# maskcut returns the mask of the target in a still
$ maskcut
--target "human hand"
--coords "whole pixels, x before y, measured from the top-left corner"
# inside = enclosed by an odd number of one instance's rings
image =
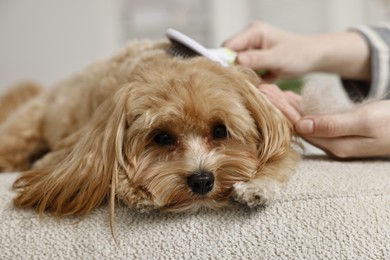
[[[296,94],[283,92],[274,85],[264,85],[259,87],[262,92],[266,94],[270,101],[282,111],[295,127],[297,134],[312,144],[318,147],[334,157],[341,158],[356,158],[380,156],[390,156],[390,101],[377,101],[369,103],[350,111],[334,114],[312,115],[303,116],[299,106],[300,100],[300,96]]]
[[[306,43],[305,37],[284,31],[264,22],[253,22],[243,30],[223,43],[224,46],[238,52],[237,61],[238,63],[256,70],[266,70],[267,74],[263,75],[262,79],[269,82],[279,78],[289,78],[302,75],[310,71],[310,67],[313,62],[314,55],[310,54],[310,49],[305,47]]]
[[[378,101],[367,104],[354,110],[342,113],[336,114],[312,116],[306,116],[298,121],[295,125],[296,132],[309,142],[317,146],[330,154],[340,158],[349,158],[383,156],[390,156],[390,101],[386,100],[384,101]]]
[[[318,72],[335,73],[345,78],[364,80],[370,80],[370,50],[368,45],[364,38],[359,33],[352,31],[339,32],[314,35],[299,35],[285,31],[263,22],[255,21],[234,36],[223,43],[224,46],[238,52],[237,61],[240,64],[251,68],[255,70],[267,70],[266,74],[262,75],[262,79],[267,82],[271,82],[277,79],[282,79],[296,77],[312,72]]]

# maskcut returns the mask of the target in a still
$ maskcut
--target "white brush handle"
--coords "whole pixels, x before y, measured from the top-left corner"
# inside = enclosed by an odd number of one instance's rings
[[[166,35],[168,38],[173,40],[192,50],[200,55],[205,57],[211,60],[219,63],[224,66],[228,66],[233,65],[236,57],[236,53],[226,48],[207,49],[202,45],[193,39],[182,33],[176,30],[170,28],[166,31]]]

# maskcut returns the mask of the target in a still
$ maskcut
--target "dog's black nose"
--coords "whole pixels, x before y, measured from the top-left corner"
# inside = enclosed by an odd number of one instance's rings
[[[213,189],[214,183],[214,177],[212,173],[207,171],[202,171],[200,172],[196,172],[191,175],[187,178],[187,183],[188,185],[194,193],[198,194],[203,195],[209,192]]]

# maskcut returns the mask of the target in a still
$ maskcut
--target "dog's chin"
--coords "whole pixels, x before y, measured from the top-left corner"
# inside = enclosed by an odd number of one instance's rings
[[[148,190],[145,188],[135,187],[137,188],[129,188],[126,184],[126,186],[119,185],[118,188],[119,194],[117,194],[118,198],[128,206],[134,209],[134,207],[143,212],[149,212],[155,210],[172,213],[194,213],[203,208],[217,209],[228,206],[230,201],[233,188],[231,184],[229,184],[229,188],[222,188],[219,184],[215,184],[215,187],[209,193],[202,195],[193,193],[187,185],[182,182],[177,182],[173,181],[166,184],[167,189],[163,192],[153,194],[153,190]],[[124,184],[123,180],[120,184]]]
[[[177,199],[169,202],[160,209],[160,211],[174,213],[194,213],[202,209],[213,209],[215,210],[226,207],[230,205],[233,187],[229,188],[222,188],[217,186],[220,184],[216,184],[216,186],[213,190],[208,193],[203,195],[195,194],[190,191],[186,192],[182,194],[178,194]]]
[[[142,212],[148,212],[156,210],[163,212],[174,213],[194,213],[204,208],[217,209],[228,206],[230,203],[233,187],[223,191],[217,188],[204,195],[200,195],[192,193],[189,188],[184,185],[182,185],[171,191],[169,200],[159,195],[152,195],[150,191],[139,187],[132,189],[127,187],[124,189],[120,184],[118,187],[121,194],[117,194],[119,199],[125,204],[131,208],[136,208]],[[130,191],[127,193],[123,193],[124,190]]]
[[[198,198],[188,201],[184,203],[173,204],[162,208],[161,210],[162,212],[175,213],[188,213],[190,214],[195,213],[201,210],[202,209],[215,209],[215,210],[226,207],[230,205],[230,195],[223,198],[224,199],[218,198],[220,199],[216,200],[211,197],[204,197]]]

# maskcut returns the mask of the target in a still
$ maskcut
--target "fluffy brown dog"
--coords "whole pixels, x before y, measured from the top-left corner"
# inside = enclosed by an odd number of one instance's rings
[[[273,200],[280,187],[286,182],[299,157],[291,148],[292,130],[284,116],[271,105],[255,87],[259,80],[255,74],[240,67],[225,68],[204,58],[179,59],[166,54],[169,43],[143,41],[132,43],[111,59],[93,64],[79,74],[32,98],[22,106],[0,102],[0,112],[13,105],[14,110],[6,115],[0,125],[0,171],[24,171],[14,185],[18,194],[13,203],[19,207],[35,207],[38,212],[51,211],[55,216],[87,214],[107,200],[111,201],[112,208],[116,197],[129,206],[144,211],[158,209],[176,212],[194,210],[203,207],[217,208],[229,204],[232,198],[251,207],[266,204]],[[33,160],[46,152],[40,160]]]

